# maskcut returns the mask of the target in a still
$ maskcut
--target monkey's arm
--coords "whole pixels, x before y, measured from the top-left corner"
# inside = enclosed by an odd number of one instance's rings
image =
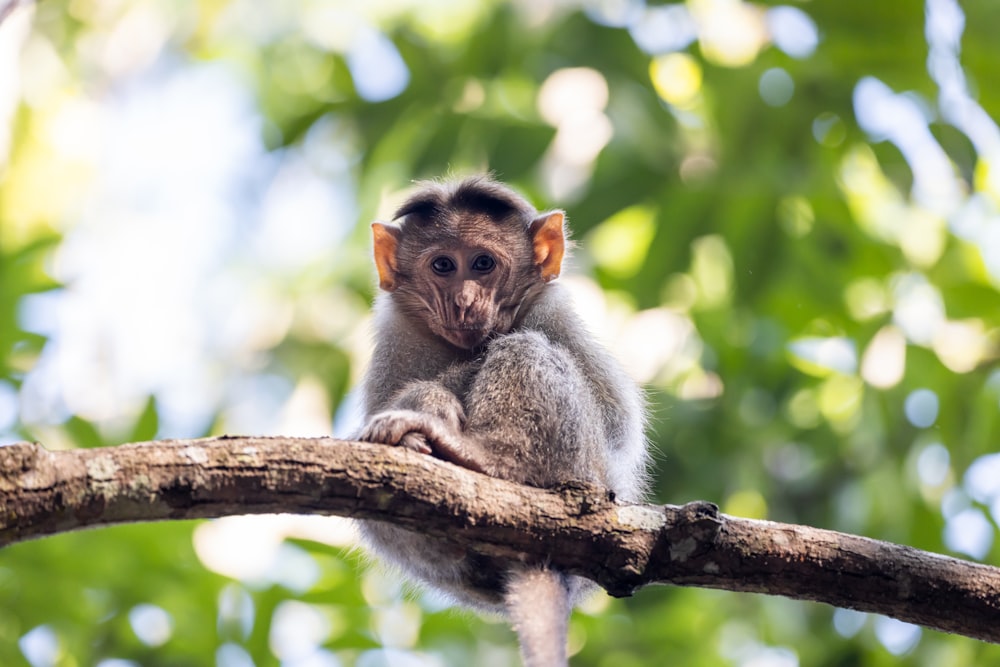
[[[466,418],[465,409],[455,392],[461,392],[475,372],[474,364],[461,364],[445,372],[437,380],[409,382],[390,402],[386,409],[371,416],[359,436],[359,440],[404,447],[426,454],[431,454],[466,468],[487,474],[494,474],[483,447],[475,440],[464,433]]]
[[[362,440],[400,446],[427,453],[486,474],[544,488],[575,480],[609,485],[608,464],[600,435],[602,427],[597,404],[573,356],[565,348],[549,341],[540,331],[505,334],[491,342],[480,362],[461,365],[459,375],[450,370],[435,381],[411,381],[383,410],[371,416],[361,436]]]
[[[392,409],[374,415],[368,422],[358,439],[362,441],[400,446],[425,454],[431,454],[461,466],[481,473],[490,474],[489,468],[482,453],[482,449],[445,420],[428,413],[402,409]]]

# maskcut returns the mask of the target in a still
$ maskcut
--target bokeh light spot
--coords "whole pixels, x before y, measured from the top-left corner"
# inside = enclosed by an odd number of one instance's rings
[[[629,27],[630,34],[638,47],[648,54],[655,55],[682,50],[691,44],[697,37],[697,26],[687,7],[682,3],[646,7],[642,16]]]
[[[734,270],[732,256],[722,236],[712,235],[695,239],[691,245],[693,255],[690,273],[698,289],[698,298],[697,305],[701,308],[715,308],[727,304],[731,296]]]
[[[588,247],[598,266],[618,277],[628,277],[634,275],[641,267],[645,259],[656,229],[654,217],[655,211],[647,207],[633,206],[618,212],[600,225],[592,232],[588,241]]]
[[[846,127],[844,123],[837,114],[830,112],[823,112],[814,119],[812,126],[812,131],[814,138],[819,144],[829,147],[835,147],[841,145],[846,137]]]
[[[920,640],[922,633],[921,627],[883,616],[877,616],[874,625],[874,630],[877,638],[890,653],[897,656],[904,654],[913,649]]]
[[[787,348],[798,368],[813,375],[824,376],[832,372],[847,374],[853,373],[857,367],[857,354],[854,341],[844,337],[806,337],[789,342]]]
[[[538,108],[541,115],[549,124],[557,127],[583,111],[602,111],[607,105],[609,98],[609,91],[607,81],[601,73],[593,68],[564,68],[555,71],[544,81],[538,92]]]
[[[833,620],[834,627],[838,634],[846,638],[854,637],[864,626],[868,618],[868,614],[854,610],[839,608],[835,610]]]
[[[173,620],[169,613],[160,607],[150,604],[140,604],[132,608],[128,615],[130,624],[138,639],[146,645],[154,648],[162,645],[168,641],[173,633]]]
[[[762,73],[758,83],[758,90],[761,97],[766,104],[773,107],[783,106],[789,102],[794,92],[795,85],[790,75],[783,68],[771,68]]]
[[[992,546],[996,529],[979,508],[972,507],[961,511],[947,519],[944,534],[944,541],[947,547],[955,552],[967,555],[981,561],[989,552]]]
[[[798,8],[789,6],[777,6],[766,10],[765,20],[770,33],[771,40],[781,50],[792,57],[801,59],[812,55],[819,43],[819,34],[815,23],[810,16]]]
[[[933,487],[937,487],[947,480],[950,469],[950,452],[940,443],[934,442],[923,448],[917,459],[917,472],[922,484]]]
[[[293,662],[307,658],[321,646],[329,637],[332,626],[330,620],[318,606],[295,600],[284,600],[278,604],[274,611],[270,626],[269,645],[275,656],[281,660]]]
[[[662,99],[668,103],[681,108],[690,107],[695,101],[700,93],[702,82],[702,71],[700,65],[689,55],[682,53],[671,53],[653,59],[650,66],[650,76],[655,89]]]
[[[409,70],[392,41],[382,33],[371,28],[362,32],[347,54],[347,62],[354,80],[356,90],[363,99],[370,102],[379,102],[391,99],[402,93],[408,85],[410,78]]]
[[[903,378],[906,365],[906,342],[905,338],[897,327],[891,325],[887,325],[878,331],[869,344],[862,357],[861,368],[860,372],[863,379],[872,386],[881,389],[886,389],[896,386]]]
[[[904,404],[904,411],[907,418],[913,425],[919,428],[927,428],[934,424],[937,419],[939,407],[939,400],[937,394],[932,390],[924,388],[913,391],[906,398]]]
[[[1000,497],[1000,453],[982,455],[974,460],[965,473],[963,480],[964,488],[972,498],[981,503],[987,504]]]
[[[693,0],[689,5],[699,25],[699,42],[706,59],[719,65],[730,67],[738,67],[747,65],[753,61],[768,39],[768,30],[764,20],[764,14],[758,6],[739,0]]]
[[[246,649],[237,644],[231,643],[224,643],[217,649],[215,654],[217,667],[255,667],[255,662]]]
[[[45,667],[58,664],[63,654],[59,639],[54,630],[47,625],[39,625],[27,632],[19,638],[18,645],[22,653],[33,667]]]

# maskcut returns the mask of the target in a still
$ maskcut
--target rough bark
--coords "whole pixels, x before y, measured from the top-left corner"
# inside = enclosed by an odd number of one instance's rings
[[[399,448],[329,439],[224,437],[212,439],[142,443],[109,448],[52,452],[28,443],[0,448],[0,545],[86,527],[128,522],[215,517],[232,514],[289,512],[338,515],[388,521],[460,543],[468,548],[521,561],[547,561],[571,573],[589,577],[619,597],[651,583],[689,585],[784,596],[881,614],[944,631],[1000,644],[1000,569],[866,538],[809,527],[738,518],[721,514],[712,503],[696,502],[683,506],[620,505],[598,488],[574,485],[548,492],[491,478]]]

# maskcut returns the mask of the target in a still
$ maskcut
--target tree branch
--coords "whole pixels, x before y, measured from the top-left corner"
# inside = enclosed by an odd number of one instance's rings
[[[572,485],[553,491],[535,489],[484,476],[405,449],[330,439],[223,437],[211,439],[141,443],[109,448],[51,452],[29,442],[0,448],[0,546],[84,527],[128,522],[216,517],[233,514],[295,512],[384,520],[453,541],[473,550],[522,562],[549,562],[565,571],[594,579],[614,595],[623,596],[654,582],[787,596],[880,614],[946,631],[1000,644],[1000,569],[906,547],[822,529],[726,516],[710,503],[696,502],[681,506],[620,505],[596,487]]]

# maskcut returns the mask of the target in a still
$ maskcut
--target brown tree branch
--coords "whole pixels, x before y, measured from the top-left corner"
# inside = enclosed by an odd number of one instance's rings
[[[1000,569],[834,531],[726,516],[710,503],[697,502],[682,506],[619,505],[599,489],[579,485],[548,492],[491,478],[399,448],[327,439],[224,437],[212,439],[142,443],[109,448],[52,452],[28,443],[0,448],[0,545],[85,527],[127,522],[215,517],[231,514],[297,512],[384,520],[454,541],[474,550],[526,562],[550,562],[563,570],[593,579],[617,596],[651,583],[689,585],[784,596],[876,613],[946,631],[1000,644]]]

